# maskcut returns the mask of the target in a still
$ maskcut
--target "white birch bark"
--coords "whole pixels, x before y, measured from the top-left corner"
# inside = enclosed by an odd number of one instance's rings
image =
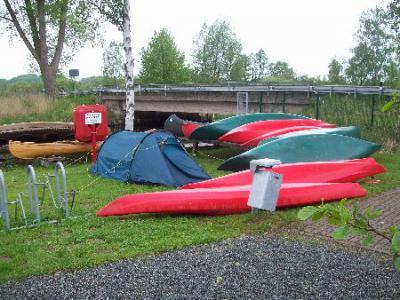
[[[125,0],[124,10],[123,15],[123,39],[124,49],[126,61],[125,65],[126,79],[126,107],[125,126],[125,130],[134,131],[134,111],[135,107],[134,98],[134,61],[132,51],[131,26],[130,28],[130,5],[129,0]]]

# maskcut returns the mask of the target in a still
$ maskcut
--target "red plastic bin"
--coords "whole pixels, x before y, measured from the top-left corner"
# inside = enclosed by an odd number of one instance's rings
[[[82,105],[75,108],[73,113],[74,123],[74,131],[75,139],[82,142],[90,142],[92,137],[92,131],[91,126],[93,123],[96,127],[96,141],[102,141],[107,137],[108,133],[108,129],[107,110],[105,106],[98,104],[93,105]]]

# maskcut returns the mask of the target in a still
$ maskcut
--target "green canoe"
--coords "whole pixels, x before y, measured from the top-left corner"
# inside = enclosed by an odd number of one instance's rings
[[[266,120],[293,119],[310,119],[307,117],[293,114],[279,113],[254,113],[252,114],[248,114],[235,116],[227,118],[204,125],[194,130],[190,135],[190,139],[199,140],[217,140],[221,136],[227,132],[239,126],[253,122],[257,121]]]
[[[237,171],[248,169],[251,160],[255,159],[268,158],[280,160],[283,163],[322,161],[328,161],[361,158],[367,157],[379,149],[380,145],[356,138],[333,134],[309,134],[283,138],[275,140],[252,149],[229,159],[224,162],[219,166],[218,170]]]
[[[306,130],[292,132],[276,137],[269,138],[261,141],[259,142],[258,146],[265,144],[278,139],[283,138],[303,135],[316,134],[334,134],[353,137],[358,138],[360,138],[360,129],[354,126],[349,126],[347,127],[325,128]]]

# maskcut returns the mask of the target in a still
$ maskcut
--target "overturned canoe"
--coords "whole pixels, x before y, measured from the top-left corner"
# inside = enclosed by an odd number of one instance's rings
[[[186,189],[170,191],[128,195],[117,199],[111,202],[97,212],[97,216],[102,217],[133,214],[154,213],[189,214],[214,215],[221,215],[241,213],[247,213],[250,209],[247,205],[250,189],[250,185],[244,186],[233,186],[216,188],[196,189]],[[358,183],[290,183],[288,184],[282,184],[279,194],[277,205],[278,208],[289,207],[319,203],[323,200],[325,202],[348,198],[361,197],[367,195],[366,190],[361,187]]]
[[[303,135],[318,134],[334,134],[352,137],[356,138],[360,138],[360,129],[354,126],[348,126],[346,127],[326,128],[310,129],[299,131],[290,132],[285,134],[273,137],[266,138],[261,140],[258,144],[258,146],[262,145],[281,138],[285,138],[290,137]]]
[[[292,114],[278,113],[254,113],[252,114],[240,115],[227,118],[204,125],[197,128],[190,134],[190,138],[196,140],[217,140],[221,136],[233,129],[239,126],[253,122],[263,120],[270,120],[293,119],[310,119],[307,117]]]
[[[90,143],[86,143],[75,141],[63,141],[51,143],[39,143],[29,142],[9,141],[9,150],[12,155],[17,158],[24,159],[31,159],[41,157],[46,157],[56,155],[66,155],[80,153],[91,152],[92,148]],[[100,148],[101,142],[97,142],[97,148]]]
[[[288,127],[271,131],[267,133],[262,134],[252,139],[240,144],[241,148],[250,148],[258,146],[259,142],[263,140],[284,135],[285,134],[294,132],[311,130],[315,129],[319,129],[319,127],[311,126],[295,126],[291,127]]]
[[[234,171],[238,171],[248,169],[251,160],[265,158],[276,159],[284,163],[343,160],[367,157],[379,149],[380,145],[360,139],[334,134],[308,134],[277,139],[262,145],[256,147],[250,150],[229,159],[222,163],[218,168],[219,170]]]
[[[354,182],[361,179],[385,172],[385,168],[379,164],[372,158],[365,158],[361,159],[348,160],[325,162],[319,162],[297,163],[276,165],[271,168],[263,169],[267,172],[271,171],[283,175],[283,183],[306,182],[334,182],[339,183],[350,182]],[[200,182],[188,184],[181,187],[181,189],[210,188],[252,184],[253,177],[250,170],[246,170]]]
[[[26,122],[22,123],[18,123],[3,125],[0,126],[0,145],[7,145],[9,140],[15,140],[27,142],[27,141],[34,142],[53,142],[59,140],[74,140],[73,126],[73,122]]]
[[[169,131],[173,133],[178,136],[180,136],[189,137],[192,132],[197,128],[205,124],[184,120],[174,114],[170,116],[169,116],[164,123],[164,129]]]
[[[233,143],[242,144],[256,138],[261,135],[266,134],[273,131],[280,130],[290,127],[299,126],[311,126],[315,127],[326,128],[332,128],[336,126],[333,124],[326,123],[320,120],[306,119],[291,119],[289,120],[274,120],[258,121],[246,124],[235,128],[218,138],[219,141]]]

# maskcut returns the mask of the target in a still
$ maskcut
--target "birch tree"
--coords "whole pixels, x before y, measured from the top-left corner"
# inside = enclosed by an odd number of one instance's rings
[[[118,29],[122,32],[124,53],[125,53],[125,66],[126,88],[126,107],[125,126],[125,130],[134,131],[134,112],[135,108],[134,95],[134,77],[133,73],[134,69],[134,61],[132,51],[132,46],[130,10],[130,0],[91,0],[91,4],[97,8],[101,15],[105,17],[107,21],[118,27]]]

